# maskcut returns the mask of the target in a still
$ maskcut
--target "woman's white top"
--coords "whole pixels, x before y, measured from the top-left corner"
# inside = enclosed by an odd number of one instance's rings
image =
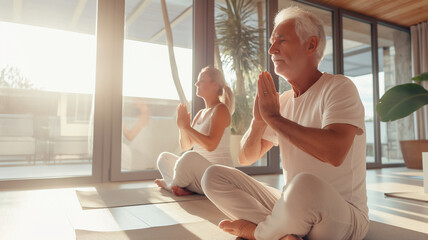
[[[193,150],[201,155],[209,161],[214,164],[219,164],[233,167],[233,163],[230,150],[230,125],[224,129],[222,137],[217,147],[214,151],[208,151],[202,147],[195,143]],[[212,116],[216,107],[224,103],[219,103],[208,111],[203,117],[201,116],[197,119],[195,125],[192,127],[197,131],[201,133],[201,134],[208,135],[211,127]]]

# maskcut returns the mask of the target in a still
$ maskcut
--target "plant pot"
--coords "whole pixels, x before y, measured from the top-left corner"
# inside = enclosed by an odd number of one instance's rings
[[[412,169],[422,169],[422,152],[428,152],[428,140],[403,140],[405,141],[400,141],[400,145],[403,157],[404,162],[406,167]]]

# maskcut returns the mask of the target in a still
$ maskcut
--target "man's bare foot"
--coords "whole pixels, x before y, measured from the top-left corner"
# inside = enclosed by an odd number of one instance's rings
[[[254,233],[257,226],[257,225],[249,221],[241,219],[237,220],[233,220],[235,221],[228,220],[224,220],[220,222],[218,226],[224,231],[236,236],[250,240],[255,240]]]
[[[174,194],[174,195],[178,196],[182,196],[194,194],[194,192],[190,191],[185,188],[182,188],[177,186],[173,186],[172,188],[171,186],[171,189]]]
[[[282,240],[304,240],[298,236],[293,234],[294,235],[287,235],[279,239]]]
[[[164,189],[169,190],[167,187],[167,185],[164,179],[156,179],[154,182],[160,187]]]

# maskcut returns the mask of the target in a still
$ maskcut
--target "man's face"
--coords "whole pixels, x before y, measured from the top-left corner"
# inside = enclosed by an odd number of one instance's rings
[[[276,26],[272,33],[271,39],[270,40],[271,46],[269,50],[270,55],[275,67],[275,72],[279,75],[287,79],[293,78],[298,76],[301,71],[304,71],[305,61],[305,57],[304,44],[301,43],[300,40],[295,31],[294,20],[286,20]]]

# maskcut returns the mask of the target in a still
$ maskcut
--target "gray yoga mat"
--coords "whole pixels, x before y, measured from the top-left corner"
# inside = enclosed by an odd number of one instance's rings
[[[76,193],[82,208],[86,209],[103,208],[117,207],[149,204],[173,202],[207,199],[205,196],[196,194],[178,197],[166,190],[156,187],[154,188],[146,188],[124,189],[106,189],[100,188],[95,191],[84,191],[76,190]]]
[[[168,226],[152,227],[140,229],[110,232],[102,232],[83,230],[75,230],[76,240],[151,240],[173,239],[176,240],[197,240],[201,239],[206,240],[206,239],[215,240],[235,240],[240,239],[223,231],[214,224],[207,221],[203,221],[199,222],[189,223],[170,225]]]

